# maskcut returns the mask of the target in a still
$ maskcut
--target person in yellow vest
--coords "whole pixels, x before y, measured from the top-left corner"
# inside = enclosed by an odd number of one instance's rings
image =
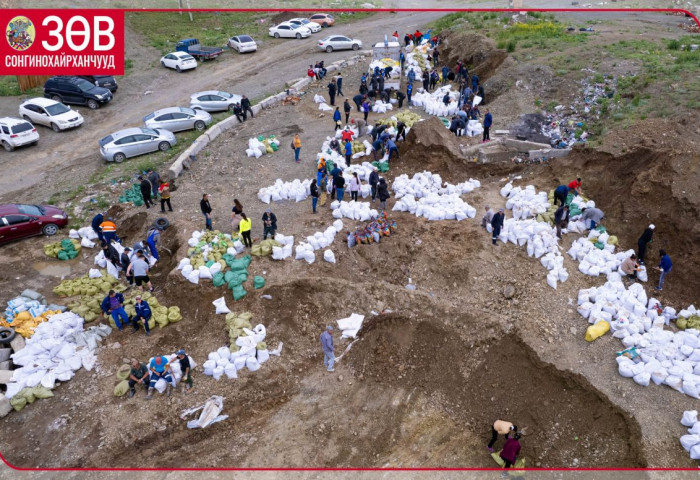
[[[293,140],[292,145],[294,150],[295,156],[295,160],[297,163],[300,162],[300,158],[301,142],[300,138],[298,134],[296,134]]]
[[[121,239],[117,236],[116,231],[117,227],[112,218],[111,217],[101,223],[100,226],[103,234],[104,242],[109,245],[113,240],[121,243]]]
[[[508,439],[510,434],[514,434],[518,431],[518,427],[509,422],[501,420],[496,420],[492,426],[492,437],[487,447],[490,452],[494,452],[493,445],[497,442],[498,435],[504,435],[506,440]]]
[[[242,218],[239,223],[239,233],[243,240],[244,246],[249,248],[252,247],[251,231],[252,225],[251,220],[247,217],[245,213],[241,212],[240,216]]]

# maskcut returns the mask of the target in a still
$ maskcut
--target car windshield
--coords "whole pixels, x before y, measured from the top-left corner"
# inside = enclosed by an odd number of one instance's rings
[[[34,128],[31,123],[25,122],[23,122],[12,127],[12,132],[15,134],[31,130]]]
[[[156,130],[152,129],[145,128],[141,128],[142,133],[150,135],[158,136],[158,132]]]
[[[238,37],[240,42],[243,43],[253,42],[253,41],[252,37],[245,35]]]
[[[113,137],[112,135],[108,135],[100,140],[99,142],[100,146],[103,146],[113,141]]]
[[[302,24],[307,25],[305,24],[310,24],[311,22],[307,19],[301,19],[299,20]]]
[[[70,111],[71,109],[67,106],[61,103],[58,103],[53,105],[46,107],[46,111],[52,116],[59,115]]]
[[[91,91],[94,87],[94,85],[87,81],[83,79],[81,79],[76,82],[76,84],[81,91],[86,92]]]
[[[221,96],[227,99],[229,99],[233,97],[233,95],[227,92],[224,92],[221,91],[217,92],[217,95]]]
[[[21,204],[17,206],[18,211],[23,214],[33,216],[40,216],[44,214],[44,210],[40,206],[34,205],[23,205]]]
[[[329,36],[327,37],[326,37],[321,40],[322,42],[326,42],[331,41],[329,40],[333,37]]]
[[[185,113],[189,115],[196,115],[195,111],[193,109],[184,107],[179,107],[179,111],[183,113]]]

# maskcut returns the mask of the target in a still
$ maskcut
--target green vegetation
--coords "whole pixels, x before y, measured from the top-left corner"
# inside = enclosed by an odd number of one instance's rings
[[[6,76],[0,76],[0,96],[17,96],[21,94],[21,92],[16,77],[8,75]]]

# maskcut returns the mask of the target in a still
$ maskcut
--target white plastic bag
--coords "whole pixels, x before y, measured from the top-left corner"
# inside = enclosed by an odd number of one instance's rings
[[[90,269],[89,272],[89,278],[100,278],[102,277],[102,273],[97,269]]]
[[[193,270],[188,276],[188,281],[189,281],[194,284],[198,284],[199,280],[199,270]]]
[[[335,264],[336,262],[335,256],[332,250],[328,249],[324,251],[324,260],[330,263],[331,263]]]
[[[692,427],[698,420],[697,415],[698,417],[698,411],[696,410],[692,410],[690,411],[686,411],[684,412],[681,420],[681,424],[687,427]]]

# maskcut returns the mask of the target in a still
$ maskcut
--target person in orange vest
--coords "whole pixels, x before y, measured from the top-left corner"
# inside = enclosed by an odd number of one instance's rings
[[[112,217],[111,217],[104,221],[100,225],[103,235],[104,241],[107,245],[111,244],[113,240],[117,242],[121,243],[121,239],[117,236],[116,229],[117,228]]]

